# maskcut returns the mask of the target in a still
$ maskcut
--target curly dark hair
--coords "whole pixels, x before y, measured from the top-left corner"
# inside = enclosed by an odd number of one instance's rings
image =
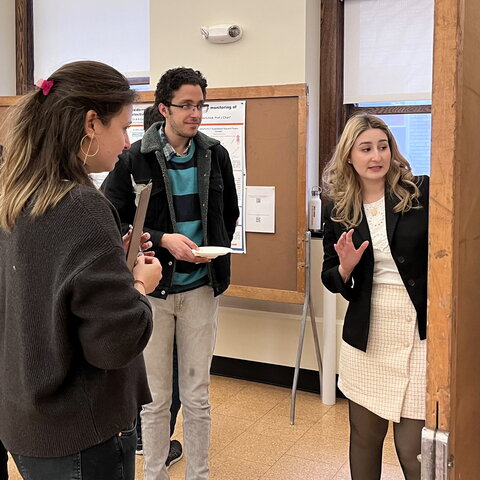
[[[164,73],[157,84],[155,94],[155,106],[157,106],[161,103],[167,106],[171,101],[175,92],[184,85],[198,85],[201,87],[204,98],[206,98],[207,81],[206,80],[200,71],[184,67],[178,67],[167,71]]]

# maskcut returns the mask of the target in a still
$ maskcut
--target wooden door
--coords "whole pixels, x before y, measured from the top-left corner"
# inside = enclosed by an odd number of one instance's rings
[[[424,478],[480,479],[479,411],[480,407],[480,0],[435,0],[434,62],[433,79],[431,185],[430,197],[429,306],[427,396],[427,427],[433,431],[448,433],[448,452],[445,459],[449,465],[442,474],[443,466],[438,464],[440,445],[436,444],[437,452],[436,476]],[[422,473],[425,461],[422,448]]]

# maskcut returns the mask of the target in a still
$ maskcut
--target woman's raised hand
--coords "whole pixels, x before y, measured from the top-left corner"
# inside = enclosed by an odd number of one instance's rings
[[[340,261],[339,272],[344,282],[347,282],[353,270],[360,260],[369,243],[367,240],[363,242],[357,250],[355,247],[352,240],[354,230],[353,228],[346,232],[342,233],[334,247]]]

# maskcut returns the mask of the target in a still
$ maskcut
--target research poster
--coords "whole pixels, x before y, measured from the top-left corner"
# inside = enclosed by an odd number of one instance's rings
[[[228,152],[232,163],[239,203],[240,215],[232,243],[231,248],[234,253],[246,253],[245,232],[245,189],[246,171],[245,148],[245,113],[246,101],[208,101],[210,106],[208,112],[204,114],[200,131],[213,138],[218,139]]]
[[[128,130],[128,134],[130,141],[132,144],[136,141],[142,138],[144,133],[144,123],[143,119],[144,115],[144,110],[152,104],[135,104],[133,108],[132,115],[132,122]]]

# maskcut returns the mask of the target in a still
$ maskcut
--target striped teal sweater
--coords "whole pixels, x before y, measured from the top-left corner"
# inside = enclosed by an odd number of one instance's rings
[[[201,220],[200,204],[197,177],[197,160],[195,154],[195,143],[192,139],[185,155],[170,154],[166,164],[171,187],[176,220],[177,232],[187,237],[199,246],[203,246],[203,234]],[[173,281],[172,293],[190,290],[208,283],[208,273],[206,265],[182,261],[177,261]],[[161,136],[161,140],[166,141],[165,137]]]

